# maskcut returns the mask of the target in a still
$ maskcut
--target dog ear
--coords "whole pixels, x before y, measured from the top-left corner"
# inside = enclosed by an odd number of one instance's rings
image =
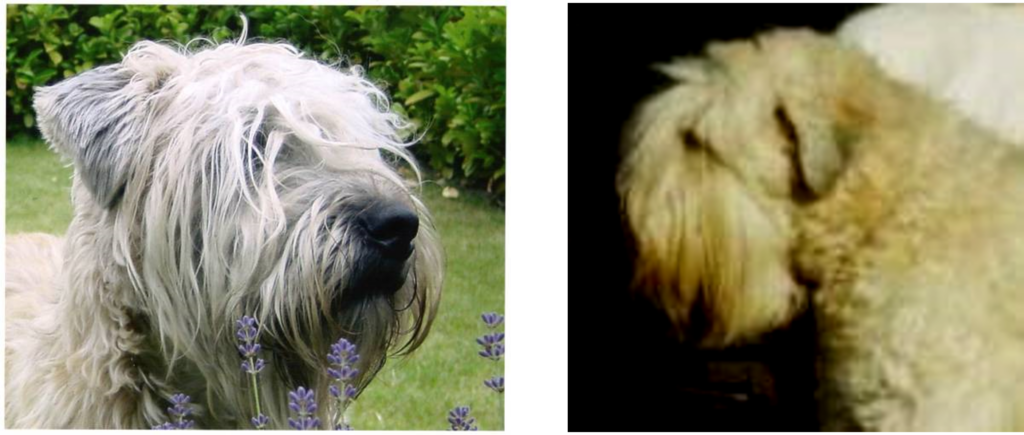
[[[848,145],[838,133],[835,127],[825,116],[795,107],[787,107],[779,106],[775,112],[775,118],[787,139],[792,143],[791,156],[795,173],[793,195],[814,198],[820,197],[830,190],[845,168],[848,158]]]
[[[133,74],[118,64],[96,68],[51,86],[37,89],[34,96],[34,105],[42,134],[55,150],[74,161],[78,175],[100,205],[106,208],[114,207],[121,195],[129,175],[131,158],[142,139],[145,116],[143,96],[136,93],[137,86],[132,86]]]

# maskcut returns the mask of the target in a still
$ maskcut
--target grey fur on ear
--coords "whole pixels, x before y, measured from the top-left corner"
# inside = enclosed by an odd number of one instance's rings
[[[141,127],[144,123],[135,118],[146,115],[142,96],[131,91],[132,73],[116,65],[97,68],[51,86],[38,88],[34,96],[34,106],[42,133],[53,149],[72,159],[83,181],[98,203],[107,208],[113,207],[120,197],[129,174],[131,158],[144,134]]]

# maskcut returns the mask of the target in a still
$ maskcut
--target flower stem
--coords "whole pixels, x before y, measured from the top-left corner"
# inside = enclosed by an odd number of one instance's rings
[[[504,423],[504,393],[498,393],[499,401],[499,411],[498,415],[499,419],[499,430],[503,431],[505,430]]]
[[[255,414],[257,417],[262,415],[259,394],[257,373],[250,373],[250,378],[253,394],[254,396]],[[254,357],[249,357],[250,367],[255,367]],[[261,430],[263,428],[258,428]]]
[[[337,428],[343,424],[343,416],[345,409],[343,405],[343,400],[340,395],[336,400],[336,405],[333,428]]]

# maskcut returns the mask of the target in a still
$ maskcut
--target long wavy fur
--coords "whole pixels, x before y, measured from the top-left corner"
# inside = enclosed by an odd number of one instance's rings
[[[286,391],[300,385],[316,388],[318,397],[327,397],[326,360],[329,344],[344,336],[356,344],[361,355],[358,387],[365,388],[390,353],[411,351],[422,344],[437,310],[443,276],[443,255],[428,212],[407,181],[392,168],[399,163],[416,166],[406,148],[407,124],[388,108],[387,97],[355,68],[345,71],[310,60],[289,44],[225,43],[197,51],[145,41],[134,46],[119,64],[98,68],[37,92],[35,102],[42,131],[53,148],[75,161],[75,217],[69,229],[55,289],[30,283],[23,286],[51,298],[37,310],[8,309],[6,424],[10,427],[63,428],[139,428],[160,423],[168,396],[181,391],[201,405],[196,422],[201,427],[248,427],[252,411],[234,337],[234,321],[246,313],[258,318],[268,367],[260,376],[264,411],[278,427],[287,423]],[[406,283],[395,293],[349,288],[347,281],[355,266],[375,260],[352,229],[359,212],[376,197],[406,202],[421,218]]]

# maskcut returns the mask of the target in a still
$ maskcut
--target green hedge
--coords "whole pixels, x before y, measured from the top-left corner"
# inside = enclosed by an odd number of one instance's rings
[[[253,6],[7,5],[7,137],[26,133],[37,135],[31,103],[32,88],[65,78],[98,65],[117,62],[133,43],[143,39],[187,41],[200,36],[223,42],[240,34],[240,13],[249,18],[249,39],[286,40],[327,62],[342,60],[350,65],[363,65],[373,80],[386,87],[394,101],[393,108],[405,114],[420,127],[421,143],[413,148],[418,158],[445,180],[458,185],[484,188],[500,197],[504,195],[505,141],[505,9],[500,7],[375,7],[298,6]]]

